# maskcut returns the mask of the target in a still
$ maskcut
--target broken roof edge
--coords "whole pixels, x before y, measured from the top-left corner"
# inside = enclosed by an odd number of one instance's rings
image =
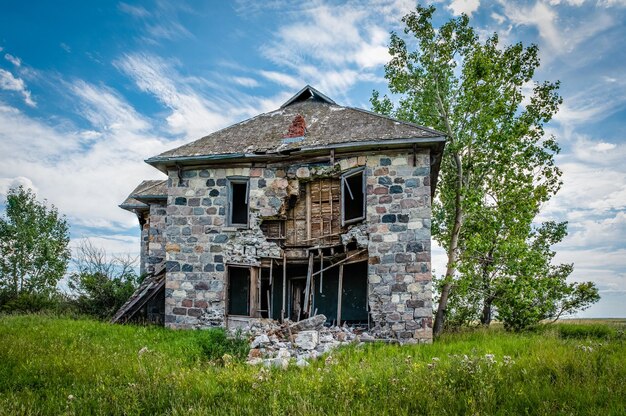
[[[297,101],[302,97],[305,92],[309,93],[311,97],[317,96],[323,101],[327,102],[329,104],[333,105],[337,105],[337,103],[324,94],[319,91],[308,84],[304,87],[282,105],[281,104],[280,108],[284,108]]]
[[[302,155],[309,152],[315,152],[321,150],[346,149],[357,150],[360,148],[368,148],[372,146],[376,146],[380,148],[391,147],[395,145],[410,144],[433,145],[446,142],[446,137],[444,135],[437,137],[431,137],[425,138],[421,137],[378,140],[356,141],[317,146],[308,146],[295,149],[290,149],[292,154]],[[159,166],[168,165],[226,160],[247,159],[258,159],[289,156],[279,151],[259,154],[255,153],[230,153],[184,156],[157,156],[146,159],[145,162],[166,173],[166,170],[161,169]]]

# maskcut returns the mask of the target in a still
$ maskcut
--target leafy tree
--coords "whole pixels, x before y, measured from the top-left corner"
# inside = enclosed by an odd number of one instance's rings
[[[525,274],[521,265],[514,275],[510,266],[521,259],[529,261],[537,255],[545,265],[546,251],[532,251],[532,223],[541,205],[557,192],[560,186],[560,171],[554,164],[554,157],[560,149],[554,137],[545,137],[543,126],[556,112],[562,100],[558,93],[559,82],[533,82],[534,73],[539,64],[537,45],[525,47],[520,43],[501,47],[496,33],[481,41],[465,15],[450,20],[437,29],[432,24],[435,7],[419,7],[402,19],[410,43],[392,32],[389,51],[392,58],[385,68],[390,92],[400,95],[397,107],[387,96],[381,97],[375,90],[371,100],[374,111],[441,130],[447,135],[448,141],[443,158],[437,199],[433,204],[433,236],[447,251],[447,270],[440,284],[440,296],[433,330],[436,336],[442,331],[450,303],[467,320],[476,317],[475,305],[482,305],[483,321],[489,322],[494,304],[503,291],[512,296],[512,288],[527,279],[537,277],[537,273]]]
[[[123,257],[109,257],[104,249],[95,247],[88,239],[78,246],[74,260],[75,271],[69,275],[68,285],[76,294],[75,304],[79,312],[103,319],[111,317],[128,299],[134,292],[141,280],[135,271],[137,259],[129,256]]]
[[[53,205],[49,209],[45,203],[38,202],[32,190],[20,187],[9,190],[6,203],[6,215],[0,218],[0,291],[5,292],[5,298],[16,298],[20,295],[27,294],[45,295],[56,291],[56,284],[65,273],[70,256],[69,245],[69,228],[66,220]]]

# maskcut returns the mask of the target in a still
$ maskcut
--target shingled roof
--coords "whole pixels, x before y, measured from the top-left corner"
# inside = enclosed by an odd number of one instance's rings
[[[441,132],[411,123],[397,120],[361,109],[341,106],[313,88],[307,85],[277,110],[260,115],[210,134],[200,139],[146,160],[149,163],[163,170],[165,165],[196,163],[205,160],[217,161],[222,159],[245,158],[267,155],[284,155],[294,151],[303,152],[323,149],[370,146],[374,144],[384,146],[402,143],[418,143],[422,145],[436,144],[438,148],[442,148],[446,136]],[[293,134],[295,124],[300,122],[304,118],[304,134],[300,136]]]
[[[129,211],[145,209],[149,208],[145,202],[156,199],[167,198],[167,180],[144,180],[134,189],[119,207]]]

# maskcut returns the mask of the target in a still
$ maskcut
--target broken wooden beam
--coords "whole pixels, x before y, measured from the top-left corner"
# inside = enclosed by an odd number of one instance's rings
[[[364,249],[345,258],[346,259],[340,260],[340,261],[318,271],[312,274],[312,276],[315,276],[325,271],[337,266],[341,265],[351,258],[352,258],[361,254],[367,251],[367,249]]]

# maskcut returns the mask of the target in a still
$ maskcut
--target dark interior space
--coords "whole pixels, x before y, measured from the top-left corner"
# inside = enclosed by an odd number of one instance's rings
[[[244,225],[248,225],[248,219],[247,182],[231,182],[231,189],[232,195],[231,204],[231,224]]]
[[[344,215],[344,221],[346,222],[363,218],[364,216],[364,204],[363,173],[362,171],[349,176],[345,177],[343,187]]]
[[[249,316],[250,310],[250,268],[234,267],[228,267],[228,315],[234,315]]]

